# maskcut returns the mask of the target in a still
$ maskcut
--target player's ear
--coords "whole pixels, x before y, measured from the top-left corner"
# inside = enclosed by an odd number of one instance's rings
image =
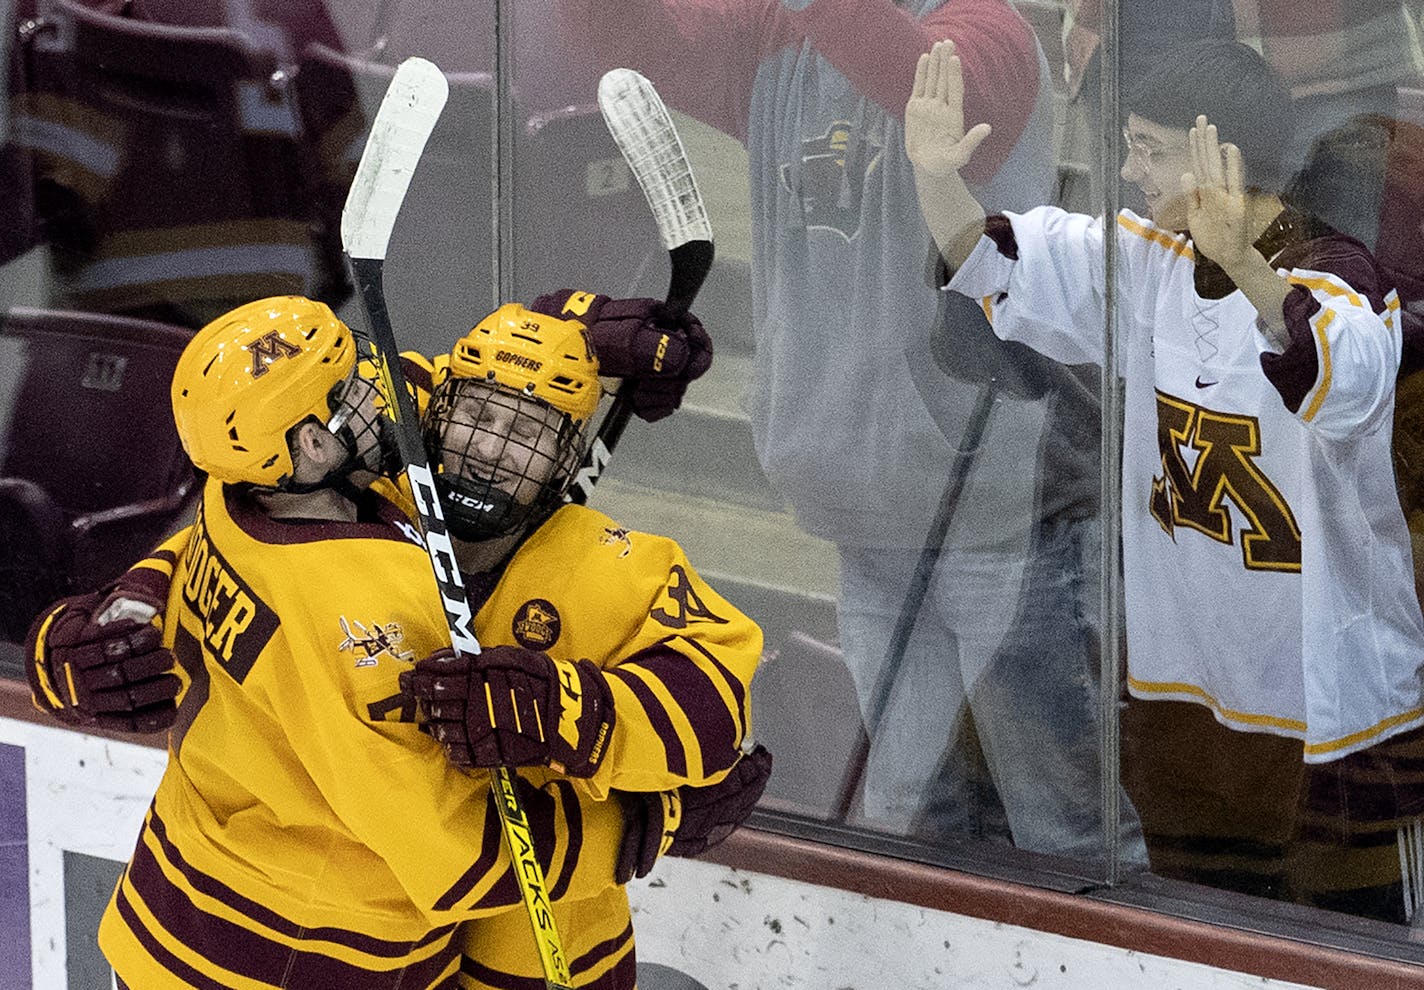
[[[292,452],[294,478],[298,481],[313,481],[324,476],[330,468],[340,462],[344,453],[340,441],[316,421],[307,421],[297,426],[290,434],[289,443]]]

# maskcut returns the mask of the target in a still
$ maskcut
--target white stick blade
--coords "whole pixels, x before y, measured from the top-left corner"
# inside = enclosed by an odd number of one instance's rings
[[[400,64],[380,104],[342,213],[341,230],[343,248],[350,257],[383,259],[401,205],[427,141],[448,98],[448,82],[437,66],[424,58],[411,57]]]
[[[711,226],[684,148],[665,104],[649,80],[633,69],[617,68],[604,73],[598,87],[598,102],[608,128],[648,200],[665,247],[670,250],[695,240],[712,241]]]

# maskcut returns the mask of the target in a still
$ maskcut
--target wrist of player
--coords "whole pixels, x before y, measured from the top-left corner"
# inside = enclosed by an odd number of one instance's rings
[[[94,619],[101,626],[124,618],[140,623],[146,623],[161,615],[165,608],[170,585],[170,576],[150,568],[138,567],[127,572],[118,580],[101,605]]]

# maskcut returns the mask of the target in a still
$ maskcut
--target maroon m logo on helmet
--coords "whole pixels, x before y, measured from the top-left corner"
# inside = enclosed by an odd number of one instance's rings
[[[268,372],[271,363],[283,357],[292,357],[302,353],[299,347],[283,339],[277,330],[264,335],[248,346],[253,361],[251,372],[252,378],[258,378]]]

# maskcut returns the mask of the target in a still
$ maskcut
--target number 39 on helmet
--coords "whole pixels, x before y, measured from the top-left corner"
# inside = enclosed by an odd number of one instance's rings
[[[531,311],[516,303],[506,303],[484,319],[456,343],[449,356],[448,372],[451,377],[488,380],[515,392],[529,394],[568,415],[576,426],[586,424],[600,400],[599,368],[580,322]]]
[[[324,303],[296,296],[266,298],[235,308],[202,328],[187,345],[176,366],[171,393],[177,432],[193,464],[219,481],[280,488],[294,471],[287,432],[311,418],[326,424],[334,412],[329,403],[333,388],[350,376],[357,361],[355,341],[349,328]]]

